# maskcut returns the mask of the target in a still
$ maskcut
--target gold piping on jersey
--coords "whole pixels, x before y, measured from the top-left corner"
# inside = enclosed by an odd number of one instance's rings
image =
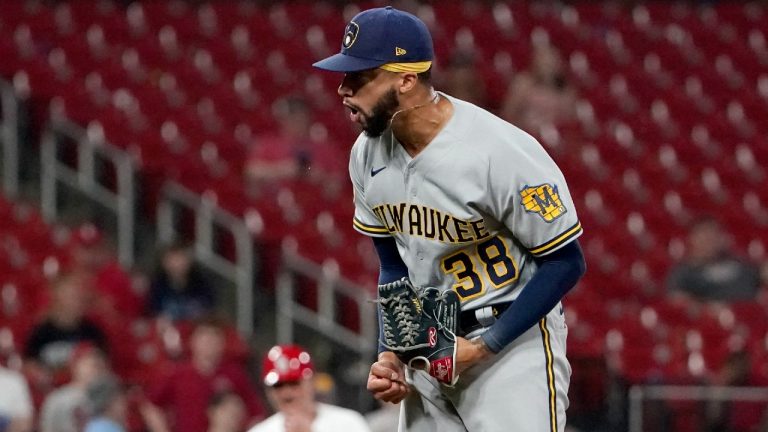
[[[360,221],[356,218],[353,218],[353,226],[357,229],[365,233],[377,235],[386,234],[390,234],[386,227],[379,227],[365,224]]]
[[[551,346],[550,334],[547,325],[547,318],[545,317],[539,321],[539,325],[542,335],[543,344],[545,349],[546,365],[547,383],[549,398],[549,404],[550,426],[551,432],[557,432],[558,430],[556,398],[557,400],[557,392],[555,382],[553,359],[554,358]]]
[[[423,205],[403,203],[391,204],[386,203],[376,206],[372,210],[383,226],[390,233],[398,233],[410,235],[452,244],[463,244],[476,242],[492,236],[485,226],[484,219],[473,220],[469,221],[460,219],[450,214]]]
[[[557,236],[551,240],[539,246],[533,248],[528,251],[533,255],[537,256],[541,255],[565,243],[569,240],[581,234],[582,228],[579,221],[577,223],[568,229],[563,233]]]

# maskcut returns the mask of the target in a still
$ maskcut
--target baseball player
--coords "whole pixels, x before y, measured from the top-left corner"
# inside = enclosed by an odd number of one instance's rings
[[[585,272],[584,258],[577,241],[582,231],[565,179],[553,160],[533,137],[481,108],[434,90],[429,77],[434,57],[431,35],[423,22],[411,14],[387,7],[362,11],[347,24],[339,53],[313,64],[316,68],[344,73],[338,92],[352,120],[364,129],[352,148],[349,167],[355,201],[354,229],[373,238],[381,263],[379,287],[407,278],[413,286],[455,291],[460,299],[461,309],[453,367],[460,378],[451,386],[424,372],[407,367],[382,341],[392,335],[382,328],[381,307],[379,357],[371,367],[367,387],[377,399],[390,402],[402,401],[400,431],[527,431],[564,431],[570,371],[565,349],[567,331],[560,300]]]
[[[330,432],[343,431],[370,432],[363,416],[355,411],[335,406],[316,402],[313,381],[314,367],[309,353],[303,348],[297,345],[276,345],[269,350],[263,361],[262,379],[267,389],[266,393],[277,412],[273,415],[252,428],[248,432]]]

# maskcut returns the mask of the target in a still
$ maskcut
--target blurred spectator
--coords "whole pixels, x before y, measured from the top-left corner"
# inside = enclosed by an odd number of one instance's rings
[[[751,300],[756,298],[760,285],[760,277],[758,268],[737,256],[729,249],[726,235],[718,221],[711,217],[704,217],[693,223],[688,235],[688,253],[686,258],[671,269],[667,282],[669,292],[674,298],[707,301],[728,301]]]
[[[29,387],[23,375],[16,371],[0,366],[0,431],[7,432],[25,432],[32,431],[34,410]]]
[[[243,432],[246,418],[246,408],[241,398],[235,393],[228,390],[216,393],[210,400],[207,412],[209,421],[209,425],[208,432]]]
[[[190,337],[190,359],[178,365],[168,374],[160,379],[155,386],[149,389],[148,398],[156,406],[168,413],[162,416],[161,421],[164,425],[161,429],[182,432],[205,432],[208,428],[207,408],[210,400],[218,392],[229,390],[237,394],[245,402],[249,420],[253,421],[263,418],[264,412],[260,399],[255,392],[244,367],[240,364],[228,361],[224,358],[225,348],[225,325],[222,321],[212,318],[205,318],[197,322]]]
[[[509,86],[501,111],[501,116],[505,119],[531,134],[538,134],[542,127],[550,125],[557,125],[572,119],[575,111],[575,92],[567,81],[562,68],[562,61],[556,49],[549,45],[537,45],[534,49],[531,67],[526,71],[517,74]]]
[[[248,432],[317,432],[346,431],[365,432],[370,431],[362,415],[351,410],[315,401],[314,376],[314,367],[309,353],[300,346],[292,345],[279,345],[270,349],[263,361],[262,377],[270,402],[278,412],[254,427]]]
[[[329,180],[333,183],[341,182],[345,175],[346,163],[346,156],[327,142],[325,136],[316,136],[312,132],[312,119],[311,110],[303,98],[295,97],[288,97],[276,101],[273,106],[273,112],[278,124],[278,130],[274,133],[269,133],[256,137],[247,160],[245,168],[245,176],[250,188],[256,193],[272,184],[294,179],[305,178],[316,180]]]
[[[128,412],[128,402],[126,394],[120,382],[114,377],[110,375],[104,375],[88,385],[86,392],[87,405],[90,418],[85,425],[84,432],[125,432]]]
[[[475,59],[472,55],[459,52],[452,56],[447,69],[443,75],[445,77],[442,86],[445,92],[450,95],[474,104],[484,108],[488,108],[488,102],[485,83],[477,68]]]
[[[115,316],[130,318],[138,317],[144,310],[142,296],[134,291],[130,277],[120,266],[98,227],[90,223],[85,223],[74,230],[72,255],[73,259],[73,270],[85,272],[95,276],[95,303],[94,311],[103,317],[111,319]]]
[[[164,316],[174,320],[186,320],[197,319],[214,311],[216,301],[214,290],[210,282],[199,267],[195,264],[193,255],[188,245],[180,243],[174,243],[163,250],[158,267],[152,278],[149,296],[149,305],[151,313]]]
[[[71,382],[53,391],[46,398],[41,409],[40,432],[78,432],[82,430],[87,417],[86,394],[87,387],[103,376],[109,371],[104,353],[90,342],[80,342],[73,351],[70,363]]]
[[[765,430],[759,428],[768,414],[765,403],[746,401],[717,400],[708,402],[706,412],[706,431],[719,432]],[[752,362],[749,352],[740,349],[729,354],[717,375],[713,377],[712,385],[740,387],[756,387],[764,384],[754,379],[752,372]]]
[[[75,346],[82,341],[89,341],[107,353],[107,340],[104,332],[100,327],[86,316],[89,299],[88,295],[92,281],[90,277],[81,273],[70,273],[59,276],[52,284],[51,302],[47,315],[32,329],[25,346],[24,355],[28,362],[54,373],[60,372],[69,362]]]

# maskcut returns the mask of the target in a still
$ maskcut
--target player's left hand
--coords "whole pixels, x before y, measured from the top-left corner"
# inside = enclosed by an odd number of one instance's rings
[[[377,361],[371,367],[366,388],[374,395],[375,399],[385,402],[398,403],[407,396],[410,391],[410,387],[406,382],[404,368],[402,363],[393,352],[381,352]]]
[[[489,357],[493,354],[482,341],[480,337],[470,340],[468,340],[462,337],[457,337],[456,372],[459,374],[468,369],[475,364]]]

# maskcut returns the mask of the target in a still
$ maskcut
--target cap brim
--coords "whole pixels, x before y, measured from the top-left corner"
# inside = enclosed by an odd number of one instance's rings
[[[319,61],[313,64],[313,67],[329,71],[338,72],[353,72],[376,68],[387,62],[379,60],[364,59],[347,55],[342,53],[339,53]]]

